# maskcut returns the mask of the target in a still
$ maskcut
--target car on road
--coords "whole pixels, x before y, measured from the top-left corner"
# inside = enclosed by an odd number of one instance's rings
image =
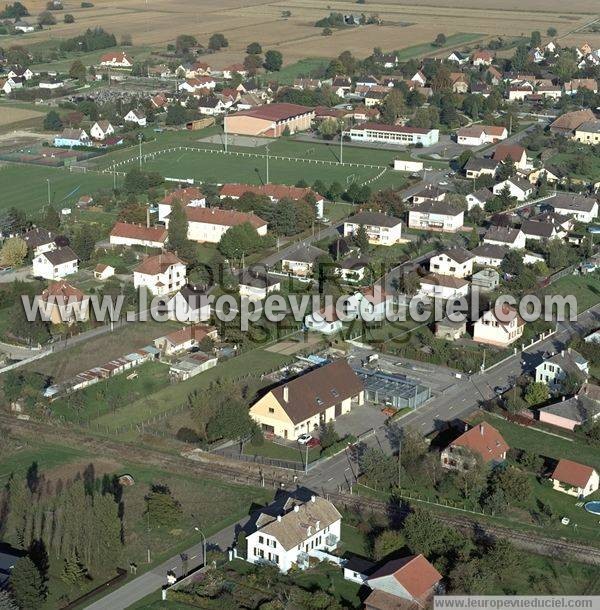
[[[304,433],[297,438],[297,442],[302,445],[307,445],[313,438],[310,434],[306,433]]]
[[[505,393],[509,388],[500,386],[496,386],[494,389],[495,394],[499,396]]]
[[[316,438],[311,438],[306,444],[309,448],[313,448],[319,446],[320,444],[320,439]]]
[[[440,181],[439,184],[441,186],[447,186],[448,184],[448,182],[446,181]]]

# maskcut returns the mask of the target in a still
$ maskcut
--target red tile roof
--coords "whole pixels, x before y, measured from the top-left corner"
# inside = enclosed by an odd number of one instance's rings
[[[279,184],[254,185],[230,183],[231,184],[224,184],[219,195],[223,197],[229,197],[238,198],[247,192],[270,197],[278,201],[282,199],[300,200],[311,194],[315,196],[317,200],[324,198],[309,188],[304,188]]]
[[[160,203],[167,205],[172,205],[175,200],[180,201],[184,207],[185,206],[195,200],[201,200],[205,198],[205,195],[196,187],[187,187],[174,190],[166,195]]]
[[[165,336],[167,340],[174,345],[181,345],[193,339],[198,342],[202,341],[205,337],[216,333],[216,329],[214,327],[197,324],[184,327]]]
[[[166,252],[154,256],[150,256],[141,262],[133,271],[148,275],[156,275],[160,273],[164,273],[171,265],[180,264],[186,265],[176,255],[170,252]]]
[[[594,468],[566,459],[561,459],[555,469],[551,477],[551,478],[567,484],[582,488],[586,487],[590,478],[594,472]]]
[[[253,213],[246,213],[233,210],[226,210],[218,208],[211,208],[191,207],[187,206],[185,212],[189,222],[193,222],[222,225],[227,226],[234,226],[248,222],[256,229],[267,225],[268,223]]]
[[[393,576],[408,592],[414,599],[421,599],[427,596],[430,591],[443,577],[428,560],[421,554],[406,557],[391,561],[387,563],[376,571],[369,577],[369,581],[385,576]]]
[[[257,118],[265,120],[277,122],[303,115],[314,111],[315,110],[311,107],[288,103],[274,103],[265,105],[252,109],[238,112],[229,116],[245,116]]]
[[[485,463],[494,460],[501,460],[504,453],[510,448],[498,430],[488,423],[481,423],[464,433],[451,443],[452,446],[463,446],[480,455]]]
[[[52,283],[42,293],[41,297],[43,301],[51,300],[58,305],[68,303],[66,302],[82,301],[86,295],[82,291],[63,280],[61,281]]]
[[[110,236],[145,241],[159,242],[164,243],[166,240],[168,233],[167,229],[163,227],[149,227],[139,224],[121,222],[117,222],[111,231]]]
[[[520,161],[522,157],[526,150],[521,146],[516,144],[504,144],[498,146],[494,152],[493,159],[497,161],[505,161],[509,157],[515,162]]]

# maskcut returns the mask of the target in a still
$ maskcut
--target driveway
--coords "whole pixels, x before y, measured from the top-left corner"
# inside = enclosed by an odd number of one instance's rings
[[[335,422],[335,429],[339,436],[344,436],[350,434],[357,436],[373,428],[377,429],[385,423],[387,416],[382,413],[381,409],[381,405],[374,405],[367,402],[362,406],[353,405],[351,412],[337,418]]]

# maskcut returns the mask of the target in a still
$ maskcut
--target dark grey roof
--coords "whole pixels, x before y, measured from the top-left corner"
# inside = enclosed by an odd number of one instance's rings
[[[43,256],[45,256],[51,264],[55,266],[58,265],[73,261],[78,259],[78,257],[70,247],[66,246],[65,247],[57,249],[43,253]]]
[[[28,231],[22,236],[29,248],[34,249],[42,245],[54,243],[55,237],[51,232],[44,228],[38,227],[34,227]]]
[[[375,212],[363,212],[354,215],[346,219],[344,223],[349,223],[361,225],[370,225],[388,227],[394,227],[401,223],[401,219],[383,213]]]
[[[467,162],[465,166],[465,170],[478,171],[485,169],[493,170],[497,168],[500,163],[496,160],[484,158],[479,158],[471,157]]]
[[[513,243],[517,238],[519,233],[519,229],[509,227],[493,226],[486,232],[484,236],[484,240],[490,240],[497,241],[505,243]]]
[[[190,284],[187,284],[179,290],[179,294],[186,302],[190,310],[194,311],[199,309],[204,303],[202,303],[202,297],[206,296],[206,292],[205,292],[197,287]]]
[[[582,131],[590,133],[600,133],[600,121],[596,120],[594,121],[587,121],[581,124],[576,130],[578,131]]]
[[[578,352],[572,349],[568,349],[557,353],[545,360],[545,362],[549,362],[558,366],[564,371],[568,373],[582,373],[579,365],[584,366],[587,364],[587,360]]]
[[[502,259],[508,253],[509,249],[508,247],[494,244],[483,244],[471,250],[471,253],[479,257],[484,257],[498,259]]]
[[[471,195],[480,201],[485,202],[486,202],[494,196],[493,192],[488,188],[482,188],[472,193]]]
[[[579,211],[586,212],[591,212],[594,206],[597,202],[596,198],[582,196],[575,194],[563,194],[561,193],[543,202],[543,203],[559,209],[571,210],[575,212]]]
[[[464,211],[458,206],[443,201],[427,200],[415,205],[412,209],[419,212],[456,216]]]
[[[555,225],[550,222],[539,221],[533,220],[524,220],[521,225],[521,229],[526,235],[531,235],[540,237],[545,238],[551,238],[555,229]]]
[[[577,395],[570,398],[547,406],[539,409],[539,411],[559,416],[581,424],[600,415],[600,403],[594,401],[584,396]]]
[[[321,256],[328,253],[312,245],[300,246],[293,251],[283,256],[281,260],[287,260],[291,261],[312,263]]]
[[[445,250],[441,253],[449,257],[454,261],[461,264],[470,260],[474,258],[474,255],[470,252],[462,247],[456,246]]]
[[[370,263],[370,259],[367,257],[360,257],[354,256],[345,259],[339,262],[340,268],[347,270],[364,268],[366,266]]]
[[[238,283],[241,285],[259,288],[264,288],[280,284],[281,279],[270,276],[263,271],[255,271],[247,269],[237,275]]]

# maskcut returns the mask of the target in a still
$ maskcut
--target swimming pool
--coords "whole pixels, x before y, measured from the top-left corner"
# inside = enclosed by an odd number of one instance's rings
[[[590,501],[585,504],[584,507],[586,511],[591,513],[593,514],[600,515],[600,501]]]

